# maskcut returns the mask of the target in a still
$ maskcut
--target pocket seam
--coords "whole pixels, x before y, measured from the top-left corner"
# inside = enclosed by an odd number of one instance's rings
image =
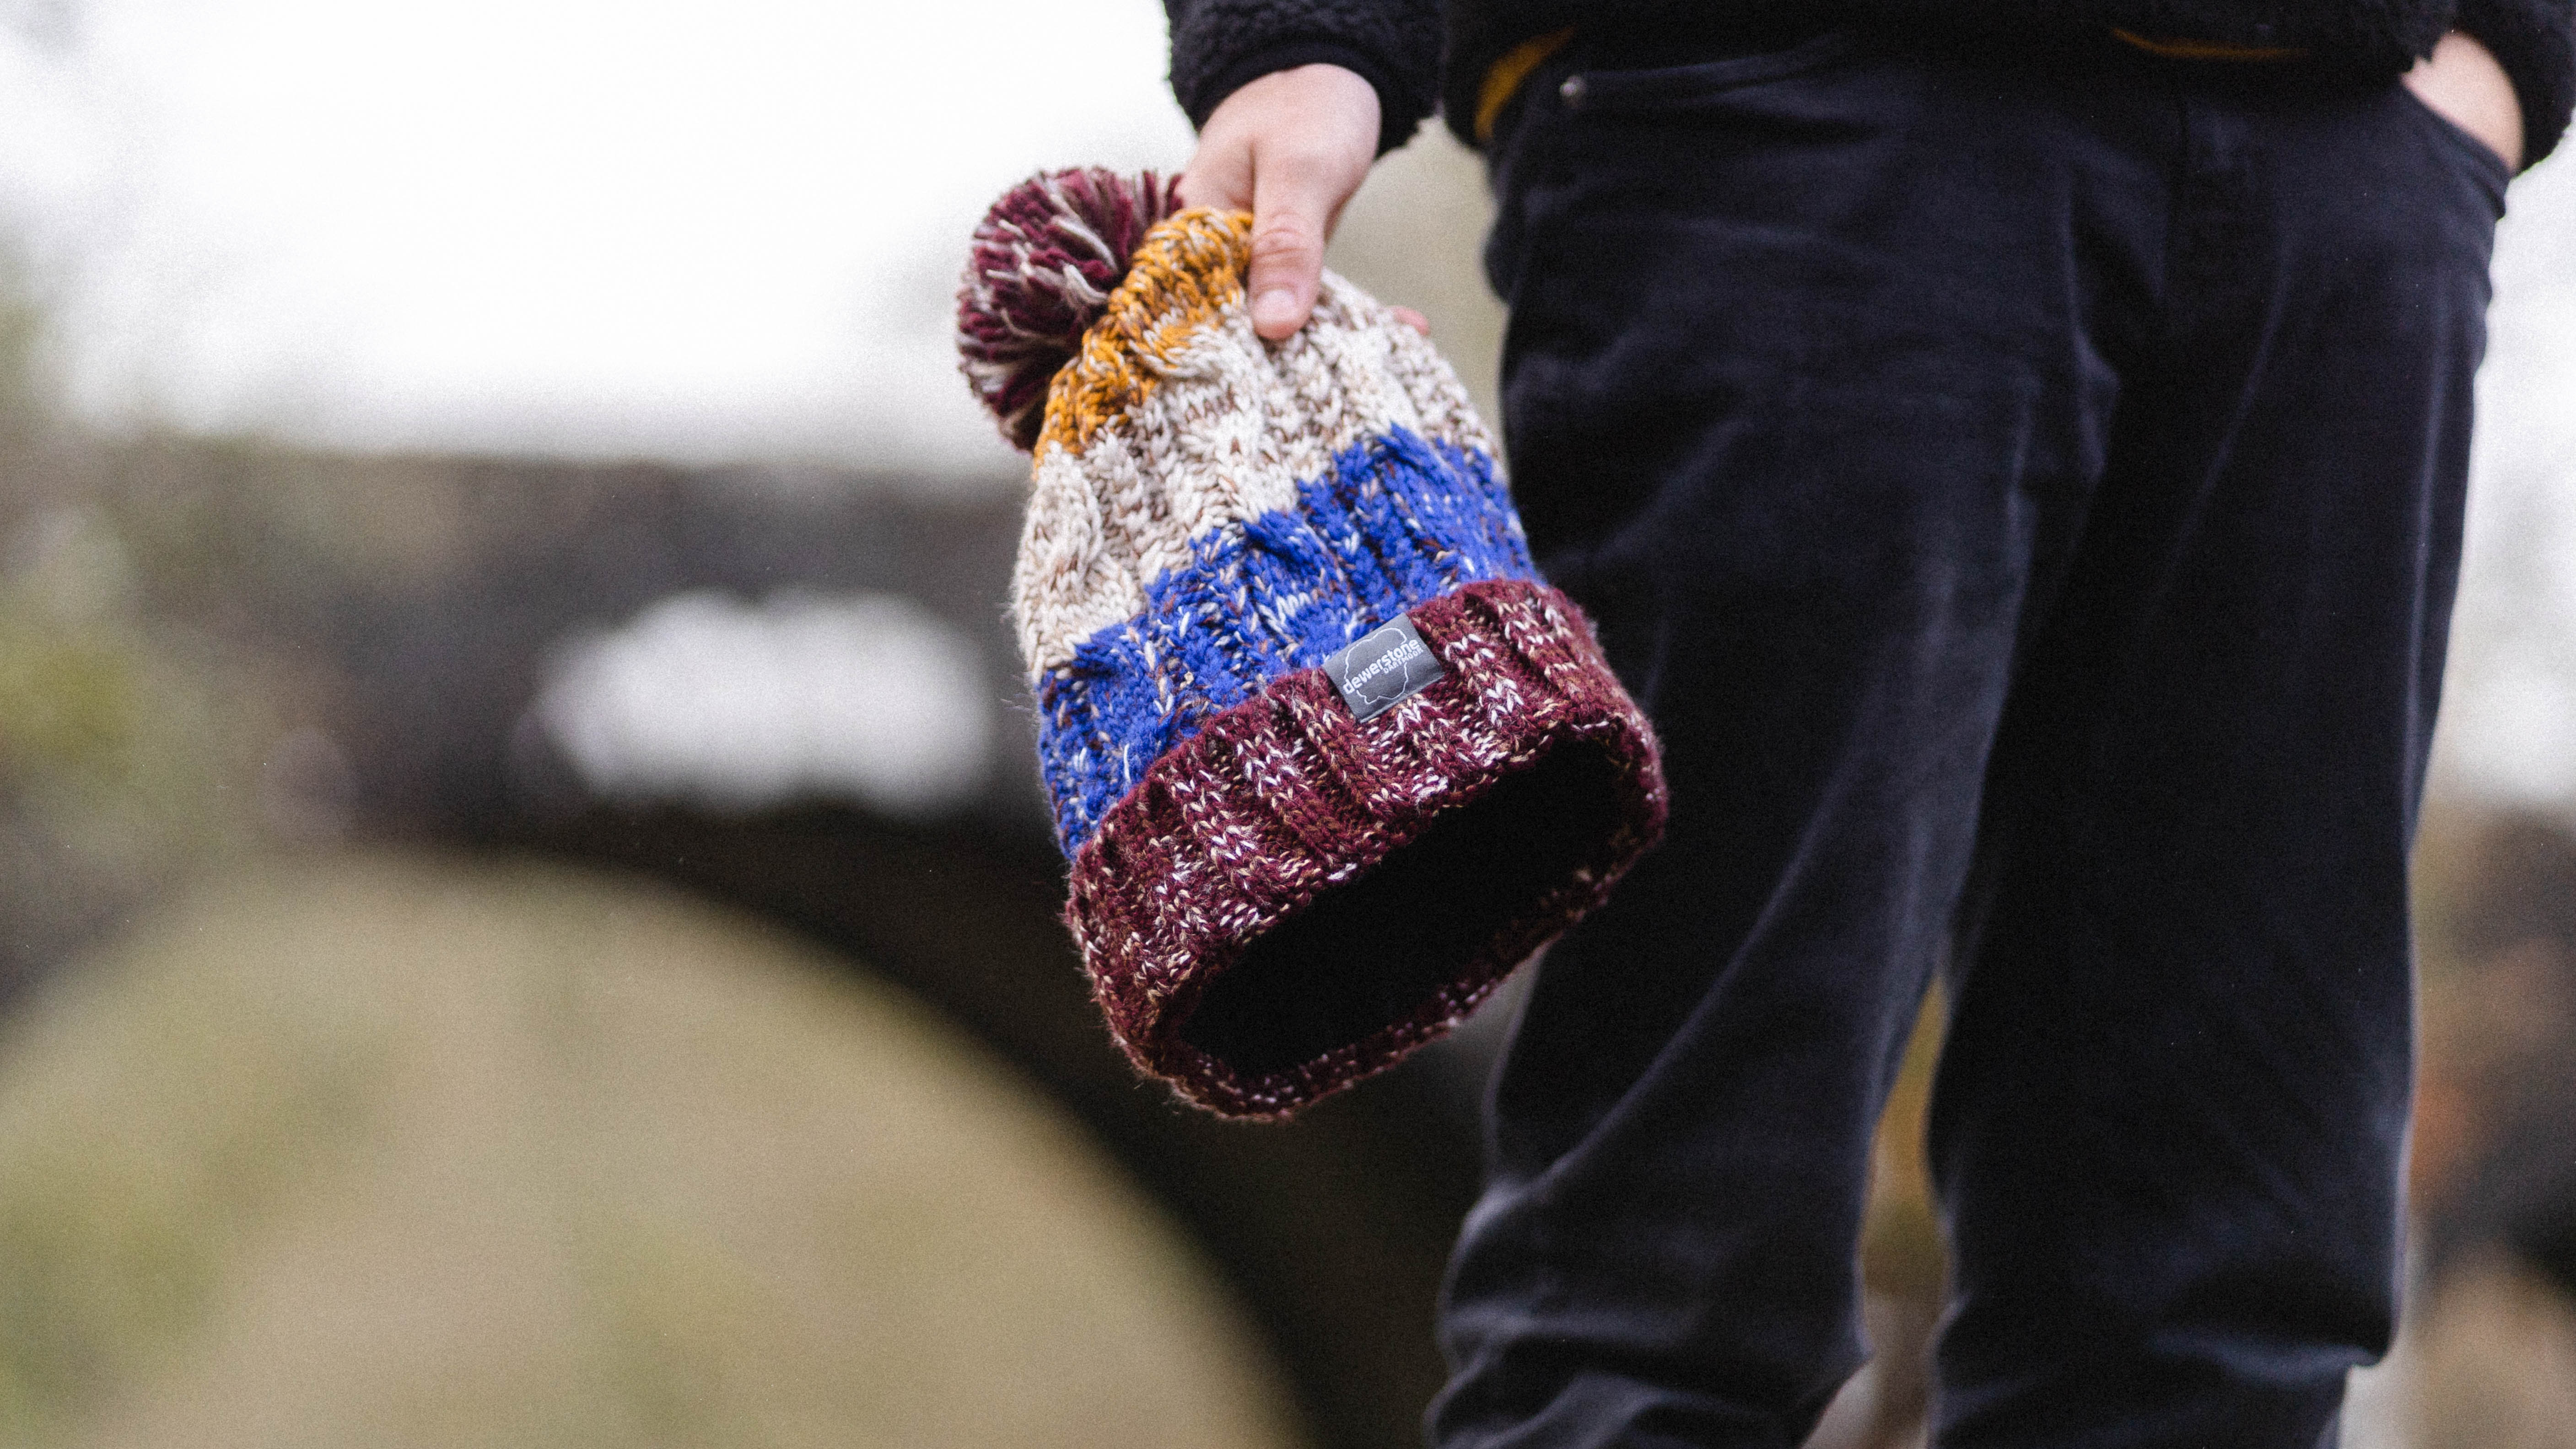
[[[1580,78],[1584,89],[1580,111],[1618,113],[1671,107],[1679,108],[1759,84],[1796,77],[1847,58],[1858,51],[1863,33],[1858,25],[1838,26],[1787,48],[1678,65],[1630,69],[1574,68],[1570,78]]]

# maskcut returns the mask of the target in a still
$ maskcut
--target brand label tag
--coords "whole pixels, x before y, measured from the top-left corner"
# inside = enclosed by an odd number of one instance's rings
[[[1366,722],[1439,679],[1445,671],[1408,617],[1400,616],[1324,661],[1323,667],[1356,719]]]

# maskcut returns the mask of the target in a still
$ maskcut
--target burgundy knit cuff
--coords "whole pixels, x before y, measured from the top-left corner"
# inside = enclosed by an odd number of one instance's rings
[[[1230,1116],[1281,1116],[1386,1067],[1456,1024],[1514,967],[1594,906],[1662,831],[1666,802],[1653,734],[1611,673],[1578,609],[1556,590],[1525,581],[1476,583],[1413,609],[1409,616],[1445,672],[1382,714],[1361,722],[1318,668],[1284,675],[1156,760],[1074,857],[1067,916],[1113,1034],[1140,1069],[1165,1078],[1188,1099]]]

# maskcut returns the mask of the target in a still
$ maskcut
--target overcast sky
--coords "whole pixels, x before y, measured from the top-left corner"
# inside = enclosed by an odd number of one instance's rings
[[[719,6],[597,0],[440,0],[435,5],[309,0],[81,0],[61,10],[21,1],[0,51],[0,201],[38,253],[84,410],[362,445],[534,447],[551,451],[1006,463],[949,368],[945,306],[968,227],[997,191],[1036,167],[1082,163],[1177,166],[1190,134],[1163,86],[1163,15],[1154,0],[892,4],[877,0],[763,0]]]

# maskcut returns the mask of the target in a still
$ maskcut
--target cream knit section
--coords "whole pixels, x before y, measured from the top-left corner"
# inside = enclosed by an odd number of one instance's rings
[[[1190,561],[1193,545],[1267,512],[1295,506],[1299,484],[1321,477],[1341,450],[1396,427],[1492,458],[1496,450],[1452,370],[1431,345],[1359,289],[1327,271],[1314,317],[1300,332],[1274,348],[1254,335],[1246,307],[1235,304],[1154,372],[1154,384],[1137,403],[1099,429],[1080,453],[1042,443],[1013,581],[1011,609],[1032,678],[1069,661],[1080,644],[1103,629],[1142,614],[1151,582]]]

